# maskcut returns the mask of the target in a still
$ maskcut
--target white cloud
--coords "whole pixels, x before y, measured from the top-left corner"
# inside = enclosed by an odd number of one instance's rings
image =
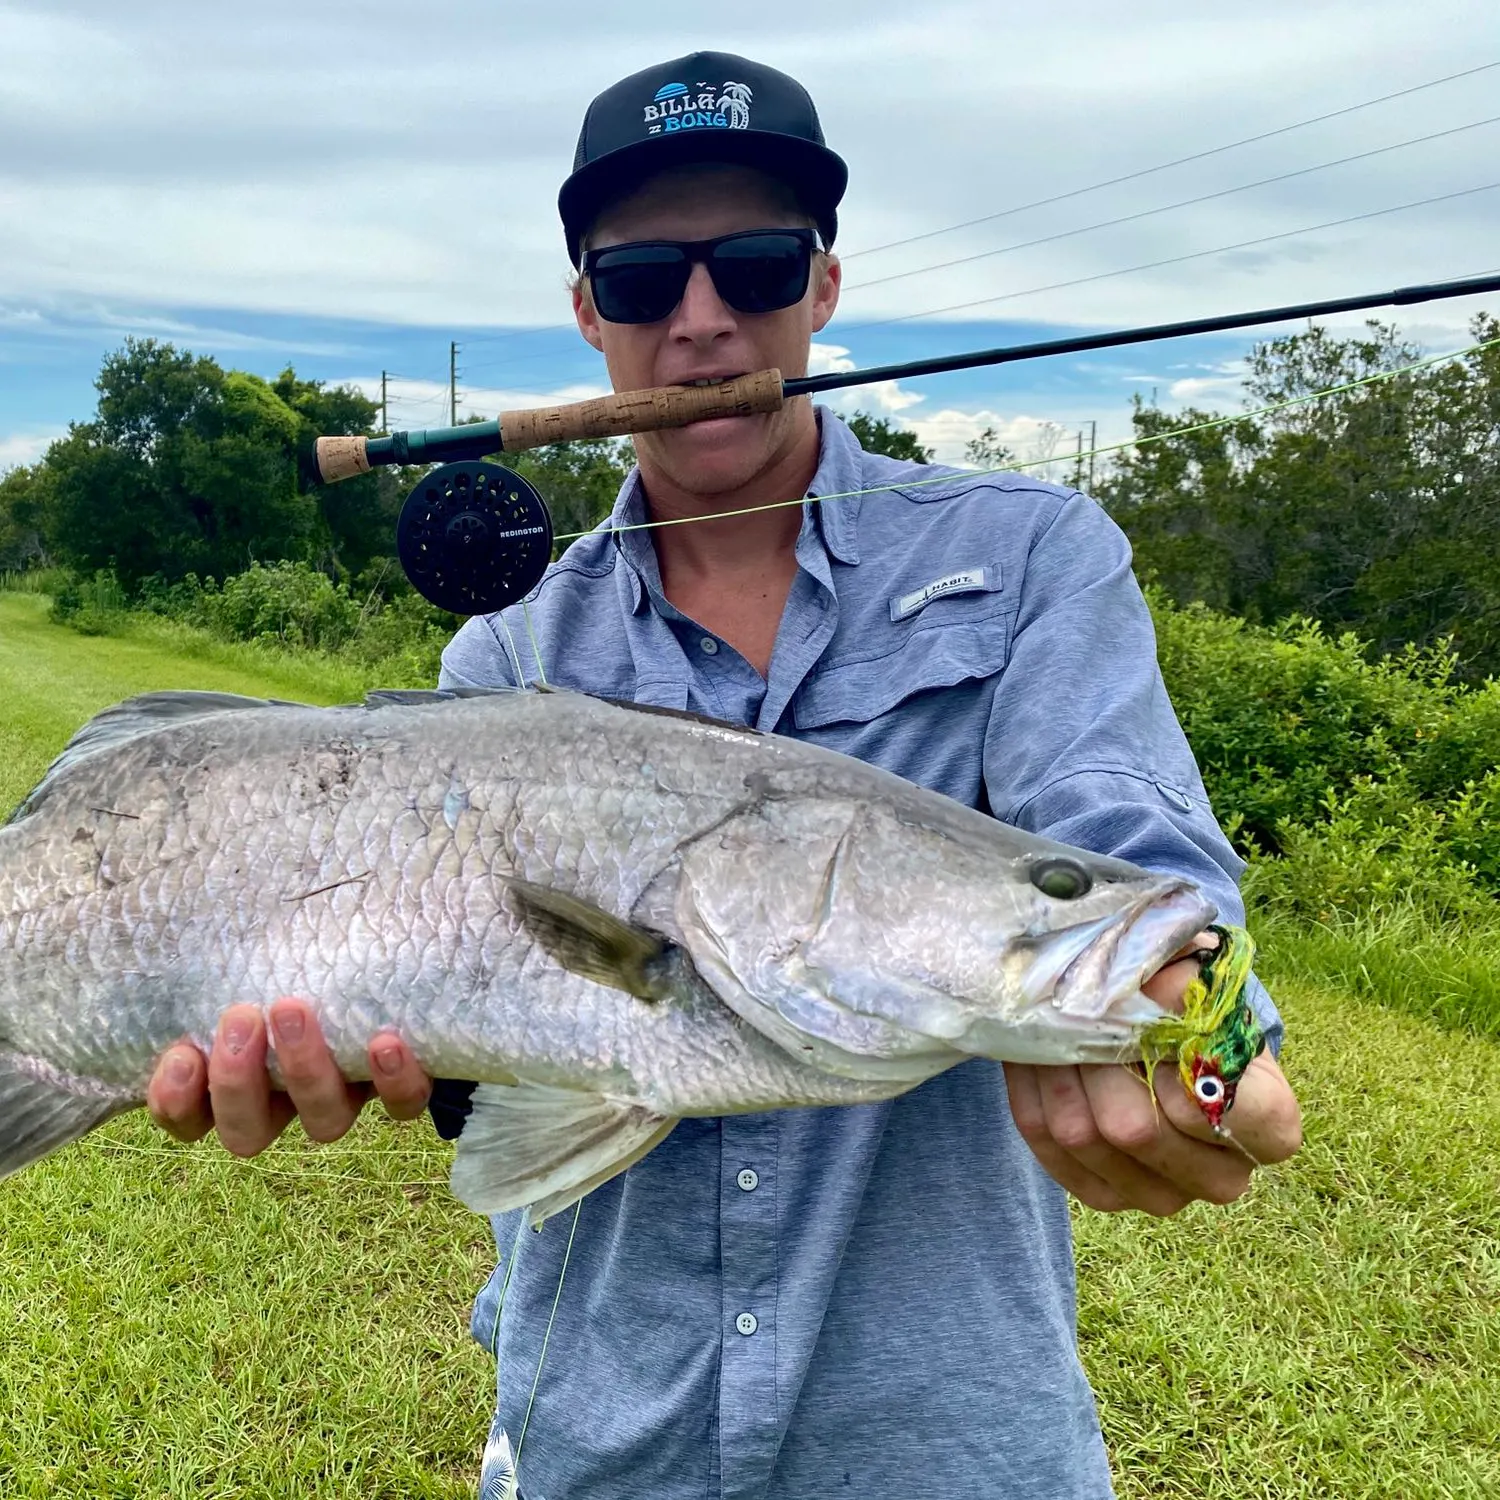
[[[1173,382],[1166,389],[1171,400],[1186,405],[1202,406],[1207,404],[1234,407],[1243,396],[1243,374],[1232,376],[1228,375],[1184,378]]]
[[[1084,0],[997,12],[989,0],[939,0],[919,16],[899,0],[764,0],[752,14],[723,13],[705,37],[701,6],[667,0],[641,11],[580,0],[561,29],[547,8],[457,0],[425,10],[417,32],[399,0],[309,6],[302,0],[267,0],[251,9],[162,0],[15,0],[0,9],[0,140],[24,144],[0,160],[0,283],[11,297],[102,298],[143,305],[317,313],[400,323],[533,326],[559,320],[565,265],[554,202],[588,98],[621,75],[706,42],[786,68],[811,88],[830,140],[852,167],[838,248],[851,252],[1046,197],[1455,71],[1500,51],[1500,8],[1467,0],[1427,0],[1420,52],[1412,47],[1410,0],[1264,0],[1251,21],[1235,6],[1182,7],[1154,0],[1123,10]],[[1493,126],[1201,205],[859,291],[860,281],[1004,247],[1475,120],[1491,112],[1496,74],[1486,74],[1098,193],[849,262],[843,325],[980,300],[975,316],[1118,325],[1347,291],[1352,281],[1381,285],[1478,272],[1492,265],[1500,192],[1125,276],[1089,277],[1489,182],[1500,129]]]
[[[14,468],[30,465],[40,458],[52,442],[66,435],[65,427],[45,430],[0,435],[0,475]]]

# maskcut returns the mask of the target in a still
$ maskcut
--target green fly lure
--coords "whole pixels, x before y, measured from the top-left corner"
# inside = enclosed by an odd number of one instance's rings
[[[1254,941],[1242,927],[1215,926],[1208,929],[1219,938],[1219,948],[1203,955],[1198,975],[1190,982],[1184,996],[1184,1013],[1154,1022],[1140,1042],[1149,1077],[1158,1061],[1175,1060],[1183,1083],[1216,1132],[1224,1135],[1223,1118],[1233,1103],[1239,1081],[1251,1062],[1265,1047],[1266,1039],[1244,994],[1254,955]]]

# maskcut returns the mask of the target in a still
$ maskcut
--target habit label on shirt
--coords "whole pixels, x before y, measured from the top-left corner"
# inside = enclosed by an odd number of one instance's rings
[[[891,619],[898,622],[916,613],[937,598],[956,593],[985,590],[986,584],[986,569],[981,567],[948,574],[912,592],[891,600]]]

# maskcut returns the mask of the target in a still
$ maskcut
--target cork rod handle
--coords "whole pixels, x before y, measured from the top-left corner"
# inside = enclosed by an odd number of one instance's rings
[[[398,433],[380,437],[336,436],[318,438],[314,447],[319,480],[329,484],[353,477],[379,465],[442,462],[480,457],[497,451],[516,452],[562,441],[623,435],[676,427],[711,418],[773,412],[784,405],[782,376],[778,370],[766,370],[707,387],[678,386],[627,392],[566,405],[504,413],[497,420],[458,427]]]
[[[627,392],[559,406],[501,413],[499,420],[503,452],[515,452],[569,440],[627,435],[682,426],[712,418],[775,412],[783,406],[783,381],[778,370],[765,370],[707,387],[675,386]]]
[[[371,466],[366,450],[367,439],[359,436],[318,437],[315,444],[316,466],[320,477],[324,483],[335,483],[369,471]]]

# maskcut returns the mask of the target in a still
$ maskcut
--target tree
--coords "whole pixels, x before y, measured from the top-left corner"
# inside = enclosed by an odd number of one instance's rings
[[[1014,451],[1000,441],[994,426],[987,426],[978,437],[969,440],[965,447],[965,462],[975,467],[988,470],[1000,470],[1012,467],[1019,461]]]
[[[264,380],[149,340],[132,340],[105,360],[95,384],[100,396],[94,421],[75,425],[44,457],[56,497],[49,514],[49,543],[62,561],[80,571],[113,568],[128,590],[153,573],[176,579],[190,572],[223,577],[255,560],[306,556],[319,523],[316,503],[299,486],[297,467],[298,417]]]
[[[312,460],[315,439],[321,436],[372,435],[380,405],[351,387],[328,387],[322,381],[301,380],[288,365],[271,385],[272,391],[298,416],[296,447],[299,473],[316,502],[323,529],[319,554],[312,558],[334,574],[353,578],[374,571],[387,573],[395,554],[395,527],[406,492],[400,477],[386,468],[331,485],[318,482]]]
[[[1137,401],[1133,421],[1138,440],[1182,434],[1126,453],[1112,465],[1099,489],[1101,498],[1131,537],[1139,569],[1158,578],[1176,600],[1198,599],[1263,624],[1302,614],[1334,630],[1354,629],[1379,653],[1451,637],[1464,677],[1500,672],[1500,349],[1483,349],[1442,365],[1401,374],[1420,354],[1391,328],[1372,323],[1366,335],[1343,338],[1315,328],[1259,344],[1249,357],[1248,399],[1282,408],[1207,431],[1181,432],[1212,417],[1205,411],[1169,417]],[[1481,315],[1472,326],[1476,343],[1500,338],[1500,323]]]
[[[49,476],[44,464],[28,467],[18,467],[0,476],[0,571],[18,571],[47,564],[49,560],[44,540],[47,511],[50,503]]]
[[[885,418],[880,418],[858,410],[845,421],[865,451],[884,455],[894,459],[924,464],[933,462],[931,451],[920,443],[915,433]]]
[[[81,572],[112,569],[131,592],[153,574],[174,582],[189,573],[223,579],[257,561],[314,560],[334,574],[356,572],[392,552],[397,502],[389,485],[369,475],[338,488],[312,483],[309,457],[317,435],[371,431],[377,407],[356,391],[299,380],[289,367],[273,383],[156,341],[131,339],[104,360],[97,380],[98,406],[92,421],[72,425],[39,464],[46,483],[26,481],[33,520],[44,544],[60,561]]]

